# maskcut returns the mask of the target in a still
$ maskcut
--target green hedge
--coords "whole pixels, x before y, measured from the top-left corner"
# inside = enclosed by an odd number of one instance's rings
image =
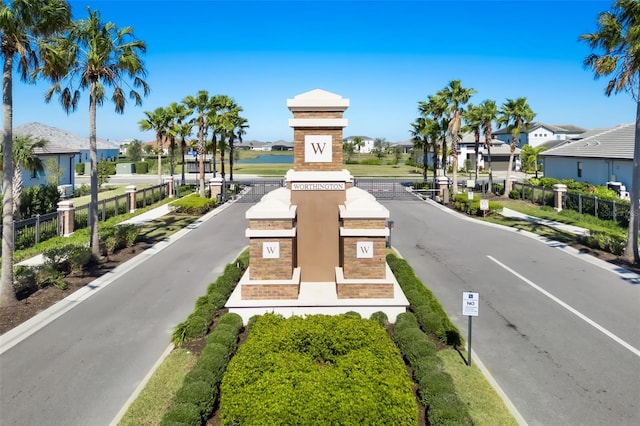
[[[455,209],[461,211],[465,212],[471,215],[478,216],[482,216],[485,214],[480,208],[480,197],[474,194],[474,198],[472,201],[468,200],[468,196],[467,193],[462,193],[456,195],[453,200]],[[489,210],[485,213],[489,215],[498,213],[502,210],[503,206],[501,203],[493,201],[489,201],[488,206]]]
[[[410,308],[415,314],[423,330],[438,337],[444,343],[455,346],[461,346],[463,343],[463,339],[459,331],[451,321],[437,299],[430,290],[426,288],[415,274],[410,265],[404,260],[399,258],[392,254],[388,254],[386,260],[410,303]]]
[[[217,206],[217,200],[209,198],[204,198],[197,195],[191,195],[180,199],[173,202],[170,206],[175,213],[193,215],[201,215],[205,214]]]
[[[177,424],[199,426],[212,414],[219,392],[219,387],[230,359],[237,349],[238,336],[242,328],[242,320],[240,316],[234,313],[227,313],[221,317],[217,327],[210,333],[206,344],[192,370],[186,375],[182,386],[176,394],[172,406],[164,415],[160,424],[166,426]]]
[[[402,357],[385,331],[377,322],[348,315],[331,316],[313,315],[305,318],[293,317],[286,319],[273,314],[266,314],[257,319],[250,331],[248,338],[231,361],[221,384],[220,413],[222,424],[263,425],[267,424],[346,425],[378,424],[383,425],[417,425],[417,408],[410,381]]]
[[[149,163],[145,161],[136,161],[138,162],[134,162],[135,172],[137,174],[147,174],[149,170]]]
[[[414,379],[419,387],[418,393],[420,403],[425,406],[428,420],[430,425],[449,425],[453,426],[473,424],[465,404],[458,399],[451,377],[444,371],[441,360],[436,355],[437,349],[434,343],[420,330],[416,317],[410,312],[399,314],[393,327],[393,339],[412,369]]]
[[[209,285],[206,295],[197,299],[194,311],[189,315],[185,321],[177,325],[174,330],[172,336],[172,341],[177,346],[185,342],[195,338],[204,336],[207,332],[216,312],[223,307],[248,265],[249,261],[249,256],[248,252],[244,252],[233,264],[229,264],[225,267],[224,272],[216,281]]]
[[[84,175],[85,168],[85,164],[80,162],[81,163],[76,163],[74,167],[75,169],[75,173],[79,175]]]

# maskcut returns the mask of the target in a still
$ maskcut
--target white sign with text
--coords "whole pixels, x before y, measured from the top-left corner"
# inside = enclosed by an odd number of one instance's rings
[[[463,292],[462,313],[463,316],[478,316],[479,308],[479,293],[471,292]]]
[[[279,242],[264,242],[262,246],[263,252],[263,258],[268,258],[275,259],[280,258],[279,249]]]
[[[357,250],[356,257],[359,258],[373,258],[373,242],[369,241],[364,241],[366,242],[357,242]]]

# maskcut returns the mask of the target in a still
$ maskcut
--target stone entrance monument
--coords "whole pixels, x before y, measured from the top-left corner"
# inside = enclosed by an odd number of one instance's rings
[[[246,235],[249,239],[250,261],[249,267],[226,304],[230,312],[238,313],[246,323],[251,316],[271,312],[286,316],[312,314],[336,314],[354,311],[367,318],[376,311],[385,312],[392,323],[399,313],[405,312],[408,302],[386,262],[386,239],[389,234],[387,223],[389,212],[369,193],[353,186],[353,177],[343,167],[342,132],[348,121],[342,115],[349,105],[349,100],[329,92],[318,89],[298,95],[286,102],[294,117],[288,121],[294,132],[294,164],[285,177],[286,185],[265,195],[259,203],[249,209],[246,214],[249,224]]]

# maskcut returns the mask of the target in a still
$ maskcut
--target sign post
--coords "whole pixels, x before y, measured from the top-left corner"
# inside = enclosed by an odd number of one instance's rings
[[[479,306],[479,293],[471,292],[463,292],[462,310],[462,314],[468,316],[468,339],[467,343],[468,347],[468,366],[471,366],[472,361],[471,354],[472,330],[472,316],[478,316]]]

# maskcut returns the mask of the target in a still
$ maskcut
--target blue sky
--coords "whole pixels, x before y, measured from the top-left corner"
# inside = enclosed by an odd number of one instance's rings
[[[628,93],[604,96],[605,80],[594,80],[592,72],[583,68],[582,61],[590,52],[587,45],[577,40],[581,34],[595,31],[597,14],[610,8],[611,1],[558,1],[479,0],[467,1],[222,1],[105,0],[99,1],[70,1],[75,18],[86,18],[86,6],[99,10],[102,19],[120,26],[133,26],[136,37],[148,43],[144,57],[151,93],[140,108],[128,103],[124,115],[114,114],[112,104],[106,103],[97,111],[97,136],[114,141],[135,138],[147,141],[154,140],[153,132],[140,132],[138,124],[145,112],[179,101],[199,90],[229,95],[243,108],[250,125],[244,140],[292,140],[292,129],[288,127],[289,112],[286,100],[316,87],[351,99],[345,117],[350,121],[344,135],[363,135],[395,142],[409,139],[410,123],[416,119],[418,103],[456,79],[477,91],[470,101],[475,104],[490,98],[500,105],[508,98],[526,97],[538,121],[554,124],[572,124],[588,128],[606,127],[635,121],[635,103]],[[88,137],[88,94],[83,92],[78,110],[67,116],[55,99],[45,105],[46,82],[32,85],[14,83],[14,126],[36,121]]]

